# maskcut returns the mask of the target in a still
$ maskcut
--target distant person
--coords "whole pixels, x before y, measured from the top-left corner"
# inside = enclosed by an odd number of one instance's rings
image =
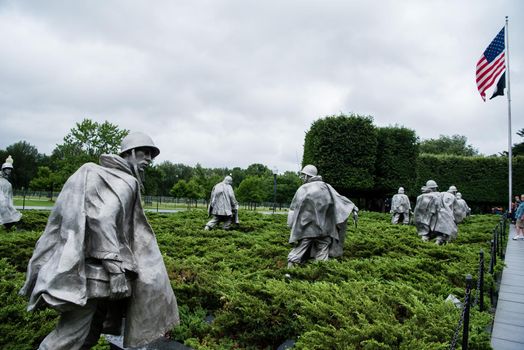
[[[13,201],[13,192],[11,183],[8,181],[10,176],[13,169],[13,159],[9,155],[5,162],[1,167],[0,180],[0,223],[4,226],[6,230],[12,229],[15,224],[21,220],[22,214],[14,208]]]
[[[522,194],[520,203],[515,213],[516,222],[515,226],[516,232],[515,237],[514,235],[513,240],[522,239],[524,239],[524,194]]]
[[[427,180],[426,185],[421,188],[422,194],[418,196],[414,212],[415,224],[419,235],[423,241],[429,241],[435,237],[435,244],[442,245],[456,238],[458,231],[453,212],[453,209],[456,204],[456,199],[454,195],[448,192],[438,192],[438,184],[433,180]]]
[[[337,257],[342,255],[344,242],[346,234],[348,217],[352,212],[356,222],[358,209],[351,200],[341,195],[331,186],[322,180],[315,166],[307,165],[301,170],[301,178],[304,184],[297,190],[292,200],[288,214],[288,225],[291,229],[289,243],[296,244],[288,256],[288,268],[292,268],[297,264],[303,263],[310,258],[320,261],[327,260],[331,257]]]
[[[398,189],[398,193],[393,196],[391,202],[391,208],[390,213],[394,215],[392,215],[391,224],[397,224],[402,216],[402,223],[406,225],[409,224],[409,220],[411,208],[411,205],[408,197],[405,193],[403,186]]]
[[[519,206],[521,202],[520,196],[516,195],[514,197],[514,201],[512,201],[511,205],[511,209],[510,218],[513,224],[517,223],[516,222],[516,211]]]
[[[213,217],[205,226],[205,230],[212,230],[218,223],[223,223],[223,229],[227,230],[231,229],[231,225],[234,223],[238,223],[238,204],[232,186],[233,181],[231,176],[227,175],[223,181],[215,185],[212,190],[208,210],[208,214]]]

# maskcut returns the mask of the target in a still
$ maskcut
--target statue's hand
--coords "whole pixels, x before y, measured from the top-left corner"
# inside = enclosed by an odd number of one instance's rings
[[[110,298],[113,299],[120,299],[126,297],[128,290],[127,282],[126,278],[125,273],[119,273],[115,274],[110,274]]]

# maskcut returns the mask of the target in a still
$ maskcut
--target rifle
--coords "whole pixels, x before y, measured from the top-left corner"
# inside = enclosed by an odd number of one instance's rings
[[[353,211],[353,220],[355,225],[355,229],[359,228],[358,227],[358,213],[355,211]]]
[[[233,221],[235,224],[239,224],[238,209],[234,209],[233,211],[232,209],[233,217]]]

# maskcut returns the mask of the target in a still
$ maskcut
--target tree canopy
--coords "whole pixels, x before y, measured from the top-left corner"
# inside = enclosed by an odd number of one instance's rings
[[[438,139],[431,139],[423,140],[420,144],[420,153],[433,154],[443,154],[461,156],[475,156],[479,154],[478,150],[471,145],[467,145],[467,137],[462,135],[456,135],[458,134],[450,136],[440,135]]]
[[[371,117],[352,114],[347,116],[342,114],[337,116],[329,116],[315,121],[305,136],[303,161],[301,165],[311,164],[315,165],[325,180],[343,192],[362,191],[372,190],[374,183],[374,177],[377,143],[377,132]]]
[[[513,145],[515,146],[512,147],[512,154],[515,156],[520,155],[524,155],[524,141],[521,142]],[[516,134],[521,137],[524,137],[524,127],[523,129],[518,130]]]

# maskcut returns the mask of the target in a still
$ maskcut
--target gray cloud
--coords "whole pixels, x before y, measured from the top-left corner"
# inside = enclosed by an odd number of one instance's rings
[[[131,1],[0,1],[0,113],[2,120],[0,148],[21,140],[31,142],[42,152],[49,153],[73,126],[84,118],[111,122],[132,130],[142,130],[152,135],[162,150],[159,159],[208,166],[246,166],[257,161],[284,170],[296,170],[301,157],[305,133],[315,119],[328,115],[351,112],[373,116],[377,126],[401,125],[414,129],[421,138],[433,138],[441,135],[462,134],[484,154],[497,153],[507,148],[507,101],[500,97],[484,104],[479,97],[474,81],[475,64],[482,52],[504,24],[504,16],[510,14],[511,85],[513,100],[513,131],[524,127],[518,116],[522,113],[522,42],[524,5],[516,0],[495,3],[491,1],[334,1],[151,1]]]

